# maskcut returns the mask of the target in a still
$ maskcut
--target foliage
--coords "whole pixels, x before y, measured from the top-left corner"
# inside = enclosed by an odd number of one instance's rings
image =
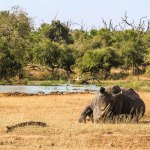
[[[78,29],[71,29],[67,24],[63,23],[59,20],[54,20],[50,23],[44,23],[39,26],[36,30],[33,27],[32,19],[28,15],[27,13],[23,11],[18,7],[14,6],[12,10],[8,11],[1,11],[0,14],[0,79],[4,79],[8,80],[13,77],[17,77],[22,78],[23,76],[24,67],[28,64],[33,65],[42,65],[51,68],[53,73],[57,69],[65,70],[68,76],[78,70],[82,73],[89,72],[93,76],[99,73],[104,75],[104,78],[111,77],[116,78],[110,75],[112,67],[117,67],[121,68],[124,72],[130,70],[134,74],[140,74],[142,69],[143,73],[150,64],[150,30],[149,32],[150,22],[146,28],[145,21],[140,20],[137,26],[133,23],[128,22],[126,14],[124,18],[122,18],[123,26],[119,23],[120,28],[116,30],[111,21],[108,25],[103,19],[104,27],[98,29],[94,28],[88,30],[84,30],[84,28]],[[62,76],[59,72],[57,76]]]
[[[98,73],[100,70],[103,71],[106,76],[107,76],[107,73],[109,73],[111,68],[118,65],[119,63],[117,59],[118,56],[114,49],[110,47],[106,47],[106,48],[99,49],[86,51],[81,61],[81,63],[79,63],[79,66],[82,72],[90,72],[94,74],[94,73]]]
[[[44,33],[46,37],[47,37],[53,41],[56,42],[60,43],[64,43],[64,42],[68,44],[72,44],[73,43],[73,39],[70,33],[69,34],[70,30],[66,25],[62,23],[58,20],[53,20],[51,24],[49,25],[50,24],[45,24],[45,23],[41,25],[40,31]]]
[[[71,67],[75,64],[76,58],[74,50],[70,48],[66,47],[63,49],[62,48],[61,55],[61,56],[59,60],[60,68],[61,68],[65,69],[68,73],[72,73],[72,71]]]
[[[29,37],[32,27],[30,20],[31,21],[27,14],[21,10],[16,7],[15,7],[11,10],[13,11],[1,11],[0,14],[0,78],[4,78],[4,79],[17,75],[21,76],[23,68],[23,67],[26,63],[26,54],[29,47],[30,47]]]
[[[138,74],[139,69],[138,67],[144,63],[144,59],[145,51],[144,47],[143,47],[141,42],[139,41],[135,43],[136,42],[128,41],[130,42],[126,42],[125,46],[123,48],[122,53],[122,57],[124,61],[123,63],[126,68],[132,68],[133,75],[134,74]]]

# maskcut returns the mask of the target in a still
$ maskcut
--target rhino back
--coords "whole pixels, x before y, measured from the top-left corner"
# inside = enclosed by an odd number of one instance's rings
[[[139,114],[140,112],[142,115],[143,116],[145,112],[145,105],[144,103],[138,94],[132,89],[122,89],[123,93],[121,95],[117,96],[113,111],[115,115],[116,114],[129,114],[129,113],[133,115],[137,113]]]

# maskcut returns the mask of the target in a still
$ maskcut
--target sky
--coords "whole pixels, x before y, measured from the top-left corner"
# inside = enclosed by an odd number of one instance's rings
[[[72,28],[79,28],[80,26],[76,24],[81,24],[83,25],[85,29],[97,28],[102,26],[102,18],[103,18],[108,21],[111,19],[113,20],[114,24],[119,24],[117,23],[121,22],[121,16],[122,18],[127,10],[127,14],[130,20],[134,19],[137,23],[141,17],[145,17],[146,15],[149,19],[150,17],[150,0],[0,0],[0,11],[6,10],[10,10],[13,6],[18,5],[33,18],[35,26],[39,27],[41,23],[49,23],[55,18],[63,22],[65,22],[70,21],[72,24]]]

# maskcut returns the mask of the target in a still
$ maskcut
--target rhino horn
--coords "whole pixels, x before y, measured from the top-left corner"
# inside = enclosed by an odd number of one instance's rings
[[[101,114],[102,117],[108,114],[111,107],[111,104],[109,104]]]

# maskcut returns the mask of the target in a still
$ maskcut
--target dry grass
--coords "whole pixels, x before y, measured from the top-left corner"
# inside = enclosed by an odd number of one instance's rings
[[[0,149],[12,149],[16,150],[20,149],[27,150],[40,149],[44,150],[47,149],[66,150],[64,149],[73,150],[78,150],[85,149],[83,150],[112,149],[150,149],[150,110],[149,93],[141,92],[140,95],[144,100],[146,104],[146,113],[144,117],[139,124],[93,124],[89,122],[85,124],[79,124],[77,120],[82,110],[95,95],[91,94],[60,95],[40,96],[18,97],[0,97]],[[50,126],[45,128],[39,127],[30,127],[18,128],[11,132],[6,134],[6,125],[13,125],[18,123],[28,121],[32,121],[41,121],[45,122]]]

